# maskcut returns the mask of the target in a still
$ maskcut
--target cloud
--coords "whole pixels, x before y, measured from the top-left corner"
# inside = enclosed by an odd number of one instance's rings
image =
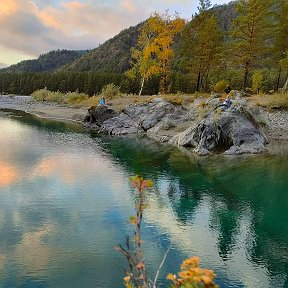
[[[107,2],[103,3],[88,1],[63,1],[54,7],[52,1],[48,1],[45,6],[44,1],[30,1],[10,0],[0,9],[0,29],[1,39],[0,46],[8,51],[12,50],[26,55],[37,56],[42,53],[50,51],[54,49],[85,49],[98,47],[98,45],[131,25],[136,25],[139,21],[140,16],[145,10],[141,6],[137,8],[132,0],[125,0],[117,3],[113,6]],[[9,62],[5,58],[0,61]]]
[[[115,35],[124,29],[137,24],[146,19],[155,11],[164,12],[167,8],[172,13],[175,11],[179,12],[181,17],[188,18],[192,15],[194,9],[196,9],[198,1],[180,0],[160,0],[156,3],[144,0],[109,0],[105,1],[79,0],[30,0],[26,1],[20,0],[6,0],[1,2],[0,11],[0,48],[1,52],[0,61],[7,63],[16,62],[16,58],[12,57],[12,52],[27,57],[27,56],[36,58],[39,54],[58,49],[87,49],[94,48]],[[7,53],[1,53],[5,49]]]
[[[0,62],[0,69],[3,68],[7,67],[8,65],[6,63]]]

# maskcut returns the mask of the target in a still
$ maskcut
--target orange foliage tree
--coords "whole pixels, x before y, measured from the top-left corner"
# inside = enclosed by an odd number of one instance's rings
[[[172,49],[172,43],[173,45],[175,35],[181,31],[185,25],[185,21],[176,15],[171,16],[166,12],[165,14],[161,15],[155,12],[144,24],[139,35],[136,46],[131,49],[131,55],[132,59],[131,64],[131,69],[127,71],[128,77],[135,79],[138,74],[141,78],[141,87],[139,93],[140,96],[145,82],[155,75],[160,77],[160,91],[164,93],[169,93],[169,83],[170,63],[174,53]]]

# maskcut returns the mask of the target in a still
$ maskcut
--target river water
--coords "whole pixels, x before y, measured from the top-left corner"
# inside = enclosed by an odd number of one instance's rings
[[[165,282],[165,277],[169,272],[176,273],[183,259],[195,255],[199,256],[203,267],[213,269],[217,275],[217,283],[222,287],[288,287],[288,145],[271,145],[271,151],[268,155],[232,157],[216,156],[199,158],[171,146],[158,144],[145,138],[115,137],[92,135],[83,131],[75,124],[45,120],[17,111],[6,111],[0,113],[0,287],[51,287],[55,288],[76,287],[123,287],[123,272],[126,267],[125,259],[112,248],[118,243],[125,243],[125,235],[132,235],[132,227],[128,222],[130,215],[134,215],[135,192],[129,183],[129,176],[139,174],[154,181],[155,187],[148,194],[148,207],[145,211],[143,231],[145,258],[152,279],[168,246],[172,246],[160,275],[160,282]]]

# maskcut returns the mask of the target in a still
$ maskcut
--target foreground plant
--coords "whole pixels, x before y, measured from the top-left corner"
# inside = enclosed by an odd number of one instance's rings
[[[130,222],[134,227],[133,238],[131,242],[129,236],[126,237],[126,248],[119,244],[114,248],[125,256],[128,262],[130,270],[126,271],[127,275],[124,279],[126,287],[150,287],[144,260],[142,246],[141,227],[143,216],[143,212],[146,206],[145,201],[146,197],[144,190],[153,186],[153,182],[150,180],[146,180],[142,177],[138,176],[130,177],[131,184],[136,188],[137,192],[136,216],[130,216]]]
[[[128,235],[126,238],[125,248],[119,243],[115,248],[116,250],[125,256],[128,262],[129,269],[125,271],[126,275],[123,279],[125,287],[130,288],[156,288],[159,273],[166,259],[168,253],[171,247],[168,248],[160,264],[153,281],[148,277],[144,259],[144,255],[142,246],[143,242],[141,232],[141,227],[143,216],[143,212],[147,206],[145,189],[153,187],[153,183],[151,180],[147,180],[140,176],[137,175],[130,178],[131,184],[135,187],[137,192],[136,211],[136,216],[130,216],[130,222],[134,227],[133,237],[132,241]],[[179,288],[214,288],[219,287],[213,283],[216,274],[211,270],[203,269],[199,267],[199,257],[192,257],[183,261],[181,268],[181,272],[179,272],[179,278],[174,275],[170,274],[166,277],[174,283],[169,287]]]
[[[168,274],[167,279],[173,282],[171,287],[174,288],[215,288],[220,287],[214,283],[215,274],[212,270],[204,269],[199,267],[199,263],[200,259],[194,256],[183,261],[181,266],[181,270],[178,274],[179,278],[174,274]]]

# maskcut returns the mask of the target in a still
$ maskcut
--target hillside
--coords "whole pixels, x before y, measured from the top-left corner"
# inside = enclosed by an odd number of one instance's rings
[[[62,68],[61,70],[76,71],[86,71],[109,72],[122,72],[126,71],[129,67],[130,55],[130,51],[131,47],[135,46],[139,33],[141,27],[143,23],[137,25],[124,30],[98,47],[92,50],[88,53],[80,58],[75,60],[73,63]]]
[[[143,23],[137,25],[124,30],[114,37],[110,39],[101,45],[80,58],[75,60],[72,64],[63,66],[60,70],[77,71],[86,71],[109,72],[121,73],[129,69],[130,54],[130,50],[136,43],[138,35]],[[218,5],[212,8],[217,16],[218,17],[220,26],[223,32],[226,33],[229,29],[233,20],[236,16],[235,5],[236,1],[233,1],[228,4]],[[177,38],[177,42],[181,42],[181,38]],[[175,44],[175,50],[180,45]]]
[[[2,72],[12,72],[10,73],[19,72],[48,72],[57,70],[61,66],[72,63],[74,60],[79,58],[87,53],[87,50],[81,50],[77,51],[69,50],[56,50],[40,55],[38,59],[26,60],[22,61],[16,64],[0,70]]]

